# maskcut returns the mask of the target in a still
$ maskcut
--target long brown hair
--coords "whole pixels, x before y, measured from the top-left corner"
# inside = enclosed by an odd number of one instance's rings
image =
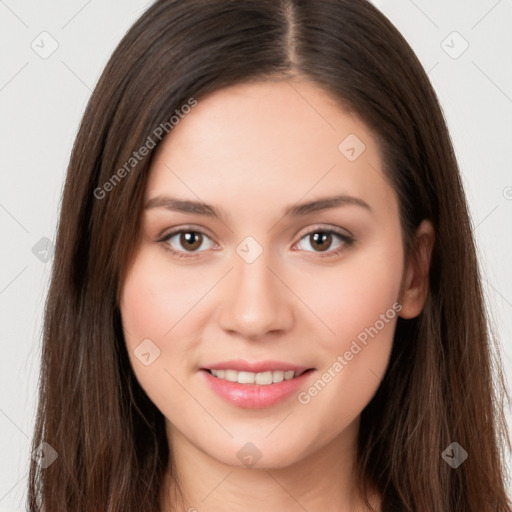
[[[417,319],[398,319],[389,367],[375,396],[362,413],[357,458],[358,477],[363,494],[375,487],[382,496],[384,511],[503,512],[511,507],[505,492],[504,446],[511,448],[502,407],[507,394],[502,369],[486,317],[470,219],[456,159],[437,97],[414,52],[393,25],[369,1],[357,0],[159,0],[146,11],[123,38],[108,63],[90,99],[73,148],[64,188],[52,276],[45,312],[39,403],[32,449],[51,448],[59,455],[50,465],[33,460],[30,467],[28,508],[35,511],[43,504],[46,511],[157,511],[166,470],[177,479],[164,428],[164,417],[141,388],[132,372],[125,346],[118,304],[120,287],[139,236],[143,196],[151,160],[160,140],[154,132],[161,125],[172,135],[169,120],[184,105],[229,85],[258,80],[284,80],[298,75],[317,83],[363,120],[376,134],[387,175],[398,193],[406,254],[410,257],[414,231],[423,219],[430,219],[436,231],[426,306]],[[461,465],[453,469],[440,455],[455,441],[469,454]],[[150,147],[146,156],[132,160],[142,146]]]

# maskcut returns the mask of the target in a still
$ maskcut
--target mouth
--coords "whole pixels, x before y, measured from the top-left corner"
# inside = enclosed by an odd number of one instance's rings
[[[278,370],[258,372],[240,371],[233,369],[211,369],[203,368],[202,370],[208,373],[217,379],[234,383],[252,385],[268,385],[275,384],[295,379],[306,373],[313,371],[315,368],[304,369],[296,371],[290,370]]]

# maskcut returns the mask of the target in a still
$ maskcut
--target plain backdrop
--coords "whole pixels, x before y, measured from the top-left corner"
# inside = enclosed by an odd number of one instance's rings
[[[41,341],[41,322],[52,262],[52,249],[63,182],[72,145],[84,107],[107,60],[123,35],[150,3],[140,0],[53,0],[44,2],[33,0],[0,0],[0,128],[1,170],[0,209],[1,242],[0,257],[0,340],[0,512],[25,511],[26,485],[35,408]],[[510,265],[512,249],[512,129],[512,29],[512,0],[375,0],[374,2],[405,36],[426,69],[443,107],[460,165],[469,203],[480,256],[488,305],[502,348],[501,357],[508,377],[512,372],[512,274]]]

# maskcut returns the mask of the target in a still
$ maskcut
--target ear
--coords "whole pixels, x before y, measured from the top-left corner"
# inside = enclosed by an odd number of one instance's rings
[[[420,225],[417,230],[414,238],[408,263],[404,271],[399,301],[402,306],[399,316],[406,319],[413,318],[419,315],[423,308],[428,294],[429,286],[429,273],[432,251],[435,239],[435,233],[431,222],[425,219]]]

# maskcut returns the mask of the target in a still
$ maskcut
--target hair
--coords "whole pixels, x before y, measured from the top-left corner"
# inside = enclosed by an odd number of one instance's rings
[[[161,140],[155,141],[155,127],[164,126],[181,106],[227,86],[244,83],[286,80],[298,77],[311,81],[339,100],[339,104],[365,122],[378,141],[385,173],[398,195],[405,256],[414,257],[414,234],[422,219],[431,220],[435,231],[426,304],[420,315],[412,319],[398,318],[389,366],[374,397],[362,412],[357,449],[357,482],[364,497],[374,488],[382,498],[383,511],[503,512],[512,508],[505,491],[504,446],[511,447],[502,404],[508,393],[485,306],[470,217],[452,144],[436,94],[414,52],[392,23],[366,0],[160,0],[153,4],[128,31],[107,63],[87,106],[74,144],[64,186],[51,282],[45,306],[38,407],[32,449],[46,441],[59,455],[46,469],[33,459],[30,466],[27,507],[32,510],[87,512],[136,510],[157,512],[166,472],[179,481],[165,433],[164,418],[139,385],[132,370],[125,345],[119,308],[120,288],[139,241],[144,193],[152,158]],[[469,453],[467,460],[454,470],[440,455],[455,440]],[[114,184],[112,178],[149,139],[155,146]],[[97,193],[110,180],[109,194]]]

